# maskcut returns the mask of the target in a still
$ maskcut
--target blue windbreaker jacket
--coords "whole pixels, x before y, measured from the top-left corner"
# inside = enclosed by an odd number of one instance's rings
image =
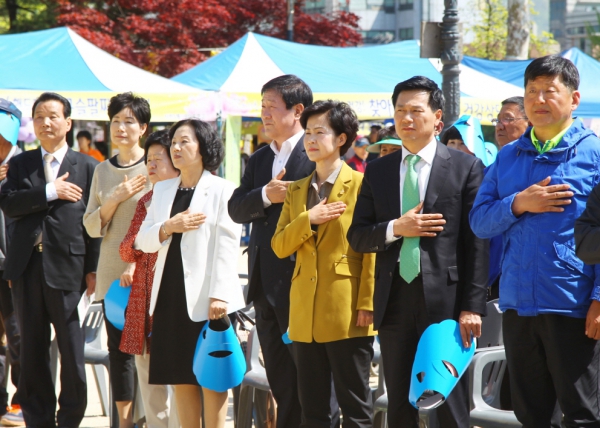
[[[479,238],[491,238],[498,235],[502,235],[504,249],[501,260],[500,303],[501,310],[514,309],[522,316],[533,316],[546,313],[559,314],[579,318],[585,318],[590,305],[590,299],[600,300],[600,265],[586,265],[575,255],[574,222],[585,209],[587,199],[593,188],[600,181],[600,141],[591,130],[585,128],[581,120],[576,119],[555,149],[539,155],[531,141],[529,128],[521,138],[503,148],[485,176],[470,214],[470,223],[473,231]],[[513,215],[511,207],[516,194],[548,177],[552,177],[549,185],[566,183],[574,193],[571,204],[567,205],[563,213],[526,213],[518,218]]]

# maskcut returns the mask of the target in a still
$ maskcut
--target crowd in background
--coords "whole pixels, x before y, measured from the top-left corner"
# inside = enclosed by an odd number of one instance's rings
[[[192,367],[198,339],[206,324],[224,331],[235,321],[235,312],[252,303],[267,377],[277,405],[277,427],[372,427],[373,405],[369,381],[375,335],[380,342],[388,396],[388,426],[418,428],[418,412],[408,401],[412,367],[420,338],[429,325],[451,319],[459,322],[462,346],[469,348],[485,327],[486,301],[499,297],[510,382],[501,407],[513,410],[524,427],[600,427],[600,147],[600,139],[573,115],[580,101],[579,74],[572,62],[556,55],[533,60],[524,74],[524,97],[509,93],[494,121],[496,145],[485,141],[478,118],[464,115],[444,131],[444,96],[435,82],[418,75],[393,87],[394,127],[373,126],[369,137],[358,137],[359,120],[348,103],[314,99],[310,87],[294,74],[274,78],[262,87],[262,122],[270,142],[248,158],[239,188],[214,174],[224,158],[224,147],[213,125],[197,119],[181,120],[165,130],[150,133],[151,107],[145,99],[127,92],[113,96],[108,107],[111,143],[118,153],[107,159],[91,146],[90,132],[78,132],[79,153],[67,147],[66,136],[72,126],[70,102],[59,94],[46,92],[34,101],[32,117],[40,148],[22,153],[0,120],[0,251],[0,311],[10,353],[12,380],[17,389],[3,422],[39,428],[79,426],[85,414],[87,393],[83,353],[84,335],[77,308],[84,294],[103,302],[110,286],[132,287],[122,330],[105,319],[110,365],[110,382],[121,428],[133,428],[133,404],[136,372],[148,427],[224,427],[227,411],[227,393],[200,385]],[[468,379],[464,375],[436,411],[441,427],[469,427]],[[251,224],[248,252],[249,280],[245,298],[236,273],[243,224]],[[56,399],[48,357],[52,323],[61,357],[61,392]],[[8,101],[0,99],[0,119],[18,122],[22,113]],[[0,405],[8,402],[8,394],[0,392]]]

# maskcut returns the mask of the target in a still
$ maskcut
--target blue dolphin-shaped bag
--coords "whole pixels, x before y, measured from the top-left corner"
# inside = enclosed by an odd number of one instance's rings
[[[118,329],[123,331],[125,320],[125,313],[131,291],[131,286],[125,287],[119,286],[121,280],[117,279],[110,285],[109,289],[104,298],[104,304],[106,317],[110,323]]]
[[[464,143],[471,152],[483,162],[486,167],[492,164],[495,160],[498,150],[494,144],[489,142],[485,142],[481,125],[479,119],[471,115],[462,115],[453,125],[459,132],[461,135]]]
[[[438,324],[432,324],[425,330],[419,342],[413,365],[409,395],[409,401],[416,409],[431,409],[443,404],[468,367],[473,357],[475,350],[475,344],[473,340],[469,349],[463,347],[459,324],[454,320],[446,320]]]
[[[225,331],[218,331],[211,328],[211,322],[206,322],[199,336],[193,361],[193,371],[200,385],[205,388],[218,392],[224,392],[241,384],[246,370],[246,363],[244,355],[234,330],[231,323]]]
[[[13,103],[6,99],[0,98],[0,135],[14,146],[17,144],[18,136],[21,123],[22,113]]]

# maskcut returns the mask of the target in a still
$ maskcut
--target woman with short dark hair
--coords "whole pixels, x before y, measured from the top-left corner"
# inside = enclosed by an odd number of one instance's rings
[[[141,138],[147,131],[151,116],[149,103],[145,99],[129,93],[122,93],[111,98],[108,108],[108,114],[110,121],[110,134],[112,145],[118,150],[118,154],[99,164],[95,170],[84,220],[84,225],[90,237],[103,238],[97,268],[96,300],[102,301],[112,282],[120,278],[127,265],[119,256],[119,246],[126,234],[140,198],[150,190],[150,183],[144,163],[144,151],[140,145]],[[110,364],[110,377],[113,398],[116,402],[121,428],[133,428],[132,402],[134,393],[134,356],[120,351],[119,347],[123,333],[105,318]]]
[[[136,248],[135,241],[150,204],[153,193],[152,189],[139,200],[128,231],[119,248],[121,259],[129,265],[121,276],[121,285],[132,287],[126,311],[125,322],[119,349],[124,353],[134,355],[137,375],[146,416],[146,425],[150,428],[173,426],[173,418],[177,418],[173,408],[169,408],[169,396],[167,386],[149,385],[149,366],[151,346],[152,318],[149,314],[150,300],[154,275],[154,269],[157,257],[157,253],[147,254]],[[160,130],[149,135],[144,146],[144,157],[149,179],[153,185],[161,181],[177,177],[180,173],[174,168],[170,155],[170,141],[168,130]]]
[[[327,426],[331,424],[330,408],[331,376],[344,419],[344,427],[372,427],[372,402],[369,384],[370,365],[373,354],[373,328],[374,254],[356,253],[349,245],[346,234],[350,226],[363,175],[347,166],[340,158],[348,149],[356,137],[358,122],[356,115],[347,103],[328,100],[316,102],[303,111],[300,121],[305,130],[304,145],[308,158],[316,163],[316,170],[311,176],[290,184],[271,246],[278,257],[283,258],[296,254],[296,264],[290,292],[289,338],[294,342],[293,350],[297,369],[298,388],[302,411],[303,427]]]
[[[177,122],[170,130],[172,164],[182,172],[179,177],[156,184],[150,208],[138,234],[138,243],[142,251],[149,253],[158,252],[149,313],[153,314],[152,353],[150,364],[150,382],[154,384],[174,385],[179,419],[183,428],[200,428],[203,396],[205,424],[211,428],[223,428],[227,412],[227,392],[220,393],[203,387],[202,392],[193,371],[193,361],[196,345],[203,326],[209,320],[218,320],[244,307],[245,303],[237,274],[241,228],[228,215],[227,204],[235,188],[234,184],[211,174],[223,160],[224,148],[215,130],[208,124],[199,120],[190,119]]]

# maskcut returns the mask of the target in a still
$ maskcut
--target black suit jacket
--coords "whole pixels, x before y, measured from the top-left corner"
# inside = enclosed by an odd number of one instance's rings
[[[420,243],[421,270],[428,316],[431,323],[438,323],[445,319],[457,318],[461,311],[472,311],[485,315],[489,258],[489,245],[487,240],[477,238],[470,228],[468,216],[483,177],[483,164],[478,158],[447,147],[437,142],[436,155],[433,162],[423,207],[423,213],[441,213],[446,221],[443,231],[433,238],[421,238]],[[394,271],[397,267],[402,238],[387,246],[385,240],[388,222],[400,217],[400,165],[403,151],[398,151],[372,162],[367,167],[355,210],[352,224],[348,232],[348,239],[353,249],[359,252],[377,252],[375,277],[376,281],[374,299],[374,327],[379,329],[387,306]]]
[[[30,259],[37,236],[43,229],[43,266],[46,283],[52,288],[69,291],[81,291],[85,286],[85,275],[96,270],[101,240],[90,238],[85,230],[82,220],[86,208],[95,167],[98,163],[95,159],[69,149],[60,167],[58,176],[69,173],[67,180],[79,186],[83,191],[83,197],[75,203],[59,199],[47,203],[45,188],[46,184],[41,149],[37,149],[20,154],[10,160],[7,178],[0,191],[0,207],[6,216],[15,219],[11,244],[8,250],[4,273],[4,280],[17,280],[23,273]]]
[[[586,208],[580,217],[576,220],[574,228],[574,234],[576,246],[576,254],[585,264],[600,264],[600,185],[596,185],[593,189],[586,203]]]
[[[261,285],[266,297],[272,306],[284,308],[289,307],[289,295],[292,274],[295,266],[294,258],[279,259],[274,253],[271,247],[271,243],[283,205],[282,203],[273,204],[266,208],[263,208],[262,189],[272,178],[272,166],[274,158],[274,152],[268,145],[255,152],[250,158],[240,185],[234,192],[228,204],[229,215],[236,223],[252,223],[252,230],[248,249],[249,255],[249,287],[247,297],[248,304],[253,301],[257,288]],[[302,136],[293,150],[285,167],[286,173],[282,180],[287,181],[295,181],[308,176],[315,170],[315,164],[306,157]]]

